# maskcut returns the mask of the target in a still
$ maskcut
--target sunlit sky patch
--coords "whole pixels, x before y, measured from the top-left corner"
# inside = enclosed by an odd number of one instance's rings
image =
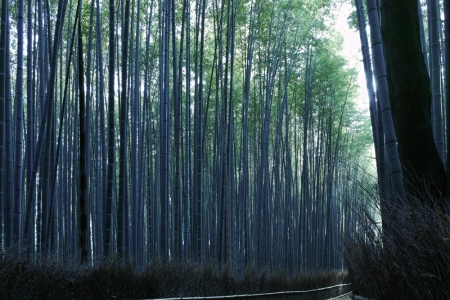
[[[340,54],[347,59],[349,63],[349,67],[356,67],[359,73],[357,78],[359,89],[359,95],[357,101],[359,108],[368,114],[369,114],[369,103],[366,86],[364,71],[362,60],[361,47],[359,35],[358,31],[349,27],[348,18],[354,7],[354,3],[350,0],[346,0],[341,3],[336,5],[336,9],[334,12],[335,26],[337,32],[340,32],[344,39],[343,46]]]

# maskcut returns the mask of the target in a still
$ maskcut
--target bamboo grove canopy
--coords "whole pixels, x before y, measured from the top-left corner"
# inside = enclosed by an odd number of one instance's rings
[[[248,265],[295,270],[343,268],[343,261],[339,251],[342,235],[358,229],[353,209],[366,192],[361,182],[376,182],[362,166],[367,165],[372,142],[368,112],[359,112],[354,101],[357,95],[356,73],[339,53],[343,38],[332,27],[337,4],[330,1],[197,0],[45,1],[2,0],[0,54],[0,248],[14,247],[34,257],[53,255],[62,261],[74,259],[95,262],[107,255],[117,255],[140,265],[159,259],[190,260],[228,265],[240,272]]]

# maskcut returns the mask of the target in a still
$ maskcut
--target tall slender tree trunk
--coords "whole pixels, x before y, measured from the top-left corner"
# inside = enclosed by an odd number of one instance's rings
[[[19,0],[18,5],[18,16],[17,31],[18,35],[17,64],[16,87],[15,112],[15,117],[16,121],[15,126],[15,165],[14,184],[15,188],[14,197],[14,226],[13,239],[16,244],[17,242],[17,248],[20,255],[21,250],[22,238],[22,201],[23,197],[22,188],[23,177],[22,166],[23,124],[23,57],[24,39],[23,35],[24,15],[24,0]]]
[[[166,260],[169,259],[169,159],[170,155],[169,150],[169,128],[170,124],[169,111],[169,105],[170,101],[169,96],[169,82],[170,77],[169,70],[170,70],[169,59],[170,24],[171,6],[171,0],[164,0],[162,24],[161,40],[162,44],[160,56],[162,59],[162,64],[160,67],[161,76],[160,89],[160,145],[160,183],[161,213],[161,257]]]
[[[182,60],[182,47],[180,47],[180,53],[179,70],[177,66],[177,61],[176,28],[175,17],[176,19],[175,1],[171,0],[171,21],[172,51],[173,77],[173,91],[174,113],[174,134],[175,150],[174,195],[174,216],[173,214],[174,232],[173,244],[174,258],[179,261],[181,257],[181,239],[182,237],[181,230],[181,169],[180,171],[181,163],[180,151],[181,145],[181,92]],[[181,27],[182,32],[181,45],[183,44],[184,23]],[[183,15],[183,22],[184,20],[184,13]],[[185,8],[185,2],[183,6]]]
[[[105,256],[109,256],[113,249],[111,241],[113,237],[112,227],[113,217],[113,200],[114,202],[113,194],[115,175],[114,177],[115,169],[115,98],[114,94],[115,86],[115,30],[115,13],[114,0],[109,0],[109,43],[108,50],[109,56],[108,77],[108,155],[108,163],[107,186],[106,211],[105,215],[104,250],[103,252]]]
[[[445,91],[446,125],[447,149],[446,164],[447,187],[448,187],[450,187],[450,137],[450,75],[450,17],[446,17],[444,21],[445,33],[445,48],[444,55],[445,59],[444,70],[444,75],[445,80],[444,82],[445,86],[444,93]],[[450,16],[450,1],[444,1],[444,16]],[[446,196],[448,202],[450,198],[450,189],[448,188]],[[446,212],[449,213],[450,209]]]
[[[26,166],[26,185],[27,187],[31,178],[31,174],[32,170],[34,153],[35,137],[34,132],[35,126],[34,122],[35,102],[35,96],[34,89],[35,91],[34,76],[34,71],[33,64],[36,64],[36,60],[33,60],[33,53],[32,49],[33,43],[32,35],[33,31],[30,27],[27,31],[27,101],[27,119],[26,142],[26,155],[27,159]],[[32,0],[27,0],[27,23],[32,25]],[[29,220],[25,220],[24,226],[26,226]],[[30,246],[27,241],[26,247]],[[32,195],[32,201],[34,201],[34,197]],[[32,238],[28,241],[31,242]],[[24,229],[23,232],[24,233],[26,229]],[[1,225],[1,219],[0,222]]]
[[[54,41],[52,51],[52,57],[55,58],[52,62],[50,70],[50,76],[47,87],[47,92],[40,125],[38,139],[34,155],[33,166],[31,173],[31,177],[27,189],[27,204],[24,231],[24,238],[29,242],[31,237],[30,237],[29,233],[31,229],[27,224],[32,224],[31,218],[33,217],[32,212],[34,208],[34,202],[33,204],[35,189],[35,185],[39,162],[40,160],[42,145],[44,138],[44,131],[47,126],[52,126],[48,124],[51,119],[53,107],[56,79],[57,66],[56,61],[57,54],[59,49],[67,4],[67,0],[64,0],[59,3],[55,29]],[[28,242],[27,247],[31,246]]]
[[[418,2],[419,23],[420,29],[421,42],[423,57],[424,55],[424,60],[427,67],[428,68],[429,67],[428,62],[428,56],[427,47],[426,43],[424,26],[423,19],[423,13],[421,5],[421,0],[417,0]]]
[[[437,0],[429,0],[428,8],[430,13],[429,26],[431,35],[430,38],[431,76],[432,107],[432,123],[434,139],[439,156],[444,163],[445,161],[444,127],[442,109],[441,82],[441,57],[439,33],[440,11]],[[420,26],[420,20],[418,20],[419,24]]]
[[[203,191],[202,187],[203,179],[202,180],[203,174],[202,166],[203,158],[203,125],[203,121],[202,117],[203,113],[203,86],[204,50],[205,28],[205,22],[206,0],[198,0],[198,20],[197,24],[200,25],[200,35],[197,28],[196,41],[196,56],[195,74],[196,80],[195,91],[194,134],[194,191],[195,213],[194,219],[195,229],[195,241],[192,241],[195,243],[196,257],[199,262],[203,262],[203,251],[202,247],[203,243],[202,235],[203,213]]]
[[[87,212],[88,194],[87,186],[88,180],[88,176],[86,171],[87,157],[86,119],[86,105],[85,100],[84,79],[83,50],[81,26],[81,20],[78,23],[78,61],[79,67],[78,71],[79,77],[79,131],[80,129],[79,138],[79,168],[80,166],[79,175],[79,212],[80,216],[79,231],[79,243],[81,259],[81,263],[86,263],[88,259],[88,252],[87,248],[88,218]],[[80,9],[81,11],[81,4]]]
[[[246,236],[247,238],[246,225],[247,217],[246,206],[249,201],[249,191],[250,187],[249,174],[249,146],[248,142],[249,136],[249,105],[251,89],[251,77],[253,61],[254,44],[255,24],[254,18],[255,3],[252,3],[250,15],[250,22],[248,38],[247,53],[245,69],[244,88],[244,97],[242,109],[242,139],[243,143],[241,155],[242,167],[242,173],[240,197],[239,201],[240,221],[240,254],[239,258],[240,274],[244,271],[247,262],[246,261],[248,250],[246,246]]]
[[[137,189],[141,190],[140,182],[140,178],[142,174],[141,170],[138,166],[137,160],[142,151],[141,143],[140,141],[138,146],[138,140],[141,141],[140,128],[138,124],[139,120],[140,76],[139,70],[140,68],[140,44],[139,31],[141,30],[140,25],[140,19],[141,1],[138,0],[137,8],[136,40],[134,80],[134,96],[132,99],[131,110],[131,170],[131,202],[131,240],[131,256],[134,262],[138,263],[138,249],[141,247],[139,242],[141,238],[140,229],[143,224],[142,214],[139,212],[142,207],[140,193]],[[140,160],[139,166],[144,163]]]
[[[391,108],[389,98],[388,84],[386,80],[386,75],[385,62],[381,37],[379,21],[379,17],[375,0],[366,0],[370,27],[373,61],[375,77],[377,80],[378,93],[379,97],[385,140],[385,146],[387,153],[387,160],[389,167],[389,171],[392,189],[401,197],[404,197],[405,193],[404,191],[402,170],[397,147],[397,141],[391,112]]]
[[[0,226],[5,225],[5,232],[2,227],[0,231],[0,238],[3,231],[4,233],[5,242],[9,239],[7,232],[9,227],[8,220],[8,209],[6,196],[5,181],[5,113],[6,89],[8,89],[6,77],[8,60],[7,59],[7,52],[9,48],[7,44],[7,27],[9,23],[8,21],[9,1],[7,0],[3,0],[2,3],[1,13],[0,38],[0,199],[2,199],[0,206]],[[1,247],[3,247],[2,243]]]
[[[5,185],[6,183],[5,189],[6,210],[5,243],[6,247],[13,246],[13,234],[14,230],[13,226],[14,216],[14,180],[13,157],[13,151],[12,147],[13,143],[12,136],[12,118],[11,85],[10,62],[10,26],[8,23],[6,30],[6,61],[5,92]],[[9,17],[9,8],[7,13]]]
[[[127,91],[128,69],[128,57],[129,35],[130,2],[131,0],[125,0],[125,14],[123,31],[122,50],[122,76],[120,102],[120,134],[119,157],[119,196],[117,210],[117,224],[118,228],[117,233],[117,247],[118,255],[124,258],[127,257],[128,249],[125,236],[126,236],[129,229],[129,226],[126,215],[126,206],[128,206],[127,187],[127,142],[127,122],[128,118],[127,116],[128,102]]]
[[[366,81],[367,88],[369,99],[369,105],[370,117],[372,128],[372,134],[375,147],[376,158],[377,166],[377,171],[381,169],[378,166],[386,162],[381,160],[382,156],[380,154],[380,147],[378,133],[377,129],[378,125],[378,114],[374,88],[373,83],[373,76],[370,55],[366,27],[365,15],[364,13],[362,0],[355,0],[355,4],[357,12],[361,45]],[[378,177],[380,182],[386,182],[385,174],[378,172]]]
[[[408,193],[427,201],[431,201],[428,195],[439,202],[446,193],[446,182],[444,166],[437,150],[433,137],[431,117],[431,103],[430,82],[421,49],[420,34],[417,1],[400,0],[396,1],[390,1],[382,0],[381,5],[381,27],[386,58],[387,74],[387,82],[389,86],[389,94],[398,142],[398,151],[404,170],[403,174]],[[389,138],[386,134],[386,147],[389,142]],[[382,100],[381,110],[385,110]],[[385,133],[388,127],[384,125]],[[397,30],[390,30],[393,26]],[[437,205],[442,208],[442,203]]]
[[[108,170],[108,161],[106,140],[105,135],[106,135],[105,112],[104,105],[105,107],[105,92],[104,83],[103,64],[102,47],[101,49],[102,41],[101,30],[100,7],[99,0],[96,0],[96,27],[97,69],[100,80],[98,80],[99,88],[99,98],[100,130],[101,155],[102,159],[101,172],[102,176],[101,185],[101,194],[99,202],[97,203],[99,211],[99,224],[101,224],[100,228],[98,228],[103,238],[100,243],[96,243],[96,245],[99,249],[100,254],[103,254],[105,238],[105,232],[104,228],[105,224],[104,220],[106,220],[105,211],[105,206],[107,199]]]
[[[190,0],[185,0],[186,8],[186,52],[185,57],[186,63],[185,93],[185,146],[184,181],[184,198],[183,202],[184,212],[183,216],[184,218],[184,239],[183,260],[185,261],[190,255],[190,248],[192,241],[190,238],[191,236],[190,224],[193,216],[189,213],[192,211],[192,192],[191,185],[192,187],[191,152],[191,112],[190,108],[191,104],[190,95],[191,92],[190,87],[191,72],[190,63],[190,4]]]

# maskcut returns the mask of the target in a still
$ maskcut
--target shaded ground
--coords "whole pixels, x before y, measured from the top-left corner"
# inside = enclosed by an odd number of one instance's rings
[[[236,277],[230,269],[226,267],[218,268],[210,264],[206,265],[201,265],[193,263],[169,263],[157,262],[150,264],[143,270],[139,270],[117,259],[106,260],[97,266],[80,266],[73,264],[62,264],[50,259],[37,262],[32,262],[7,254],[0,257],[0,299],[136,299],[231,295],[263,293],[285,291],[300,291],[335,285],[348,282],[348,273],[341,271],[316,271],[288,276],[286,272],[281,271],[272,273],[264,269],[248,268],[241,277]],[[325,299],[341,294],[336,289],[335,294],[330,293],[316,294],[312,297],[295,297],[295,299]]]

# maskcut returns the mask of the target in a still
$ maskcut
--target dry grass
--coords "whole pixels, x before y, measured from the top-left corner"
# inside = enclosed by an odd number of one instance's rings
[[[357,223],[360,230],[346,237],[346,241],[344,245],[344,256],[355,293],[364,296],[379,299],[450,299],[450,218],[440,210],[436,210],[414,198],[410,198],[406,201],[396,199],[386,202],[386,216],[383,221],[384,233],[380,223],[375,221],[374,216],[381,213],[373,208],[378,206],[374,203],[358,211]]]
[[[73,264],[67,264],[63,265],[51,259],[43,260],[38,263],[16,258],[15,254],[6,254],[0,257],[0,299],[127,299],[223,295],[253,293],[272,292],[288,290],[303,290],[343,283],[348,281],[347,273],[338,271],[312,272],[288,276],[285,272],[281,271],[274,273],[249,267],[241,277],[236,277],[228,266],[220,269],[211,264],[201,265],[193,263],[157,262],[150,264],[143,270],[139,270],[116,259],[105,260],[96,266],[80,266]],[[316,299],[324,299],[325,293],[316,295]],[[325,296],[333,296],[336,294],[328,293]]]

